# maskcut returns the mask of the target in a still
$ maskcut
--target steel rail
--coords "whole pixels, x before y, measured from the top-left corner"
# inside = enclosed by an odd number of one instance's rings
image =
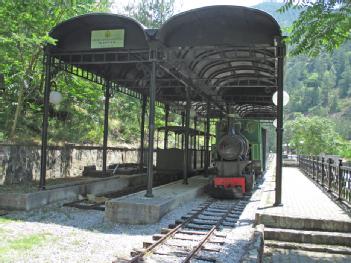
[[[193,258],[196,254],[209,239],[217,228],[219,227],[228,216],[237,206],[237,204],[235,204],[229,209],[228,210],[214,226],[209,230],[207,234],[200,242],[188,255],[183,262],[184,263],[186,263],[190,262],[191,258]]]
[[[180,224],[169,232],[167,234],[147,248],[142,252],[135,256],[130,260],[129,259],[128,263],[136,263],[140,260],[146,255],[152,252],[153,248],[154,249],[168,239],[178,232],[179,228],[180,229],[205,210],[212,204],[216,201],[214,200],[209,201],[205,202],[206,205],[190,217],[182,223]]]

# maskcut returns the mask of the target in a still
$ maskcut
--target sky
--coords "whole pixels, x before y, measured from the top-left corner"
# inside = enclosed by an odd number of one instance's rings
[[[196,8],[204,6],[215,5],[234,5],[245,6],[249,7],[263,2],[268,2],[271,0],[175,0],[175,13],[177,13]],[[124,6],[128,5],[129,2],[133,3],[135,1],[139,1],[137,0],[114,0],[114,2],[115,2],[113,6],[112,11],[118,13],[120,9],[122,11]],[[277,0],[272,0],[275,1]]]

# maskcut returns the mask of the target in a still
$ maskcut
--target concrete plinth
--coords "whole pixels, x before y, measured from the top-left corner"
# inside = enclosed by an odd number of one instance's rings
[[[134,194],[110,200],[106,202],[105,217],[108,221],[116,223],[141,224],[149,224],[158,222],[163,215],[164,215],[181,204],[191,200],[195,197],[203,193],[204,187],[208,183],[208,179],[198,176],[189,178],[189,185],[184,185],[181,179],[173,183],[154,188],[153,193],[154,197],[150,198],[145,197],[146,190]]]
[[[146,183],[146,174],[138,174],[134,175],[120,175],[107,178],[87,178],[86,180],[72,183],[68,183],[60,185],[56,185],[55,188],[42,191],[27,193],[0,193],[0,209],[17,210],[30,210],[42,207],[46,205],[61,201],[73,201],[78,200],[79,195],[93,194],[94,195],[101,195],[126,189],[131,186]]]

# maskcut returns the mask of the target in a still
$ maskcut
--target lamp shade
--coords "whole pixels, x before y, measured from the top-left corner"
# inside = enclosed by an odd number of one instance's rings
[[[58,105],[63,99],[63,97],[61,93],[57,91],[51,91],[49,97],[49,102],[55,105]]]
[[[283,106],[286,106],[288,103],[290,98],[289,94],[285,91],[283,91]],[[275,106],[276,105],[277,107],[278,101],[277,103],[278,99],[278,93],[277,91],[273,94],[272,99],[272,100]]]
[[[273,124],[274,127],[277,127],[277,119],[275,119],[272,124]]]

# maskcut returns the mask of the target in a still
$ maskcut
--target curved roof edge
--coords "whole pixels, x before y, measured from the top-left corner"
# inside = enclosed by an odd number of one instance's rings
[[[259,43],[266,44],[268,35],[281,36],[282,34],[279,24],[271,15],[263,11],[257,9],[239,6],[227,5],[215,5],[202,7],[186,11],[175,15],[168,19],[160,28],[158,36],[161,42],[167,46],[184,46],[207,45],[246,45],[254,42]]]
[[[138,48],[148,48],[148,35],[145,26],[136,20],[132,18],[122,15],[110,13],[105,13],[100,12],[96,13],[89,13],[73,17],[58,24],[49,32],[49,35],[58,41],[57,46],[52,47],[70,51],[75,50],[88,50],[92,48],[89,45],[91,40],[91,31],[98,30],[103,30],[124,29],[124,36],[125,47],[133,49]]]

